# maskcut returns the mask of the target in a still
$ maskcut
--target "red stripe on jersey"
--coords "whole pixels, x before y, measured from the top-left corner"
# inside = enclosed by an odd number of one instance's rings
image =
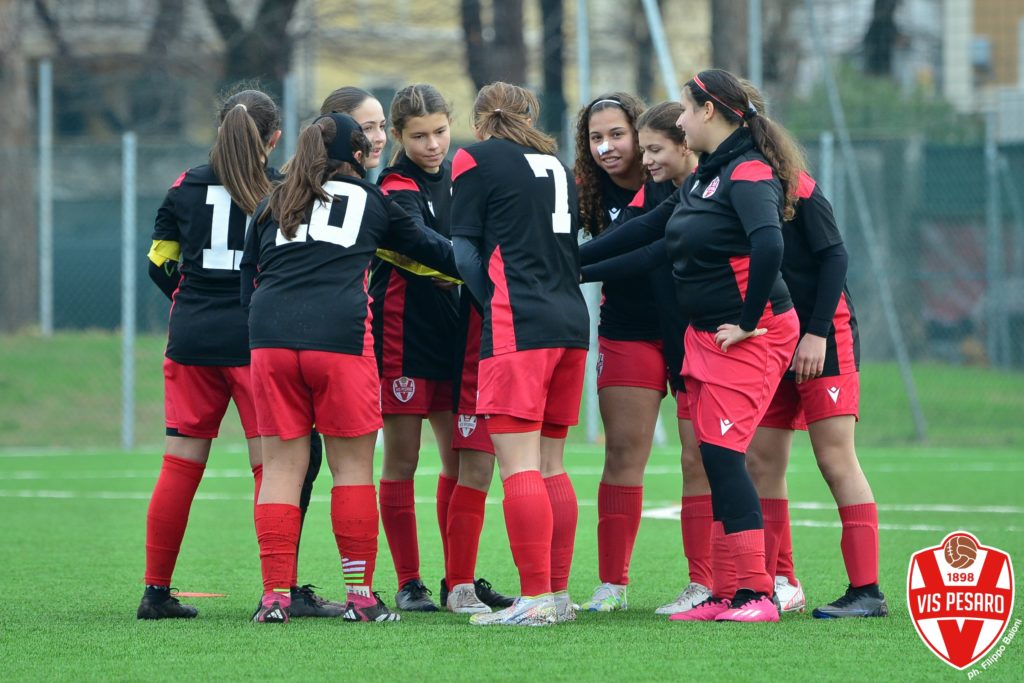
[[[798,184],[797,193],[797,197],[800,199],[806,199],[811,196],[816,185],[816,181],[811,176],[805,172],[801,171]]]
[[[416,182],[410,178],[397,174],[389,174],[382,182],[380,186],[385,195],[395,191],[410,191],[419,192],[420,189]]]
[[[641,187],[636,194],[628,206],[642,209],[645,204],[645,187],[641,185]]]
[[[840,374],[851,374],[857,372],[854,350],[854,340],[850,322],[851,316],[844,292],[840,298],[833,321],[835,332],[836,345],[839,369]]]
[[[467,339],[460,385],[459,406],[459,412],[463,414],[475,414],[478,385],[479,357],[480,353],[482,330],[482,318],[474,306],[470,306],[467,330]]]
[[[729,262],[732,269],[741,298],[745,300],[748,283],[749,271],[749,256],[743,256],[741,257],[732,257]]]
[[[373,299],[370,295],[368,289],[369,283],[370,267],[369,264],[364,272],[364,293],[367,298],[367,312],[365,320],[364,342],[363,353],[364,356],[369,356],[374,354],[374,342],[372,330],[372,305]]]
[[[451,179],[453,183],[462,173],[469,171],[477,165],[476,160],[464,149],[459,149],[453,158]]]
[[[772,178],[773,174],[772,168],[764,162],[759,160],[751,160],[740,164],[734,169],[730,177],[731,181],[746,181],[755,182],[769,180]]]
[[[185,178],[187,174],[189,169],[185,170],[176,180],[172,185],[172,189],[180,186]]]
[[[494,286],[494,291],[490,300],[492,343],[492,349],[495,354],[503,352],[516,350],[516,341],[511,303],[503,259],[499,245],[491,255],[488,266],[488,273]]]
[[[383,307],[382,344],[382,366],[384,375],[394,377],[403,375],[404,319],[406,300],[406,281],[394,268],[390,274]]]

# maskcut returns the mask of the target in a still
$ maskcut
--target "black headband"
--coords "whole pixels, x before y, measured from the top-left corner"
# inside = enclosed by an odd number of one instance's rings
[[[351,146],[352,134],[356,132],[362,132],[358,123],[350,115],[336,112],[332,112],[321,116],[314,120],[313,124],[328,117],[334,121],[336,129],[336,134],[333,140],[326,148],[328,158],[337,161],[346,162],[352,165],[361,178],[365,178],[366,172],[362,164],[355,159]]]

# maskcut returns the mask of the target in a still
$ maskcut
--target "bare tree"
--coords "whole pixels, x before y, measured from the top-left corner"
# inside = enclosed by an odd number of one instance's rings
[[[717,68],[725,69],[736,74],[745,74],[748,62],[747,25],[747,0],[714,0],[711,4],[711,50],[712,64]]]
[[[563,33],[564,13],[563,0],[540,0],[541,15],[543,26],[543,57],[542,70],[543,74],[542,111],[542,128],[561,140],[564,133],[566,114],[566,100],[564,90],[564,44]]]
[[[9,332],[28,326],[37,320],[38,304],[38,261],[36,219],[34,196],[34,163],[31,145],[33,134],[28,72],[29,64],[22,50],[19,0],[0,0],[0,92],[4,93],[0,105],[0,165],[5,171],[0,178],[0,258],[0,331]]]
[[[526,79],[526,57],[523,33],[523,0],[493,0],[490,4],[492,18],[491,25],[485,28],[483,18],[483,10],[480,0],[460,0],[460,12],[465,44],[467,72],[477,89],[496,80],[502,80],[514,83],[523,83]]]
[[[294,13],[298,0],[261,0],[252,23],[247,28],[231,8],[230,0],[204,0],[211,18],[226,46],[223,77],[225,84],[248,79],[259,79],[265,89],[278,96],[282,94],[283,80],[290,67],[294,41],[288,32],[288,25]]]
[[[895,15],[901,0],[874,0],[871,20],[862,42],[864,51],[864,70],[866,74],[881,76],[891,76],[893,56],[897,44],[901,37],[895,19]]]

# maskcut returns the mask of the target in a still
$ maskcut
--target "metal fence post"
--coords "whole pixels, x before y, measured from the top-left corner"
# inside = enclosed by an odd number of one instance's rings
[[[53,308],[54,303],[53,262],[54,241],[53,226],[53,164],[52,65],[49,60],[44,60],[39,63],[38,108],[39,161],[38,176],[39,248],[39,318],[41,334],[45,337],[52,337],[54,325]]]
[[[122,418],[121,438],[123,450],[130,450],[134,445],[134,404],[135,368],[134,357],[136,330],[136,272],[138,255],[137,250],[136,191],[137,144],[135,132],[125,132],[122,137],[122,287],[121,299],[122,357]]]

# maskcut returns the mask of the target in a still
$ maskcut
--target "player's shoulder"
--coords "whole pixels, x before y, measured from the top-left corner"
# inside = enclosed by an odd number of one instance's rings
[[[209,164],[204,164],[195,167],[191,167],[181,174],[172,187],[220,185],[221,182]]]
[[[407,160],[403,157],[396,164],[386,167],[381,173],[378,179],[378,185],[385,194],[402,191],[420,192],[421,188],[416,168],[410,163],[402,163]]]
[[[740,155],[729,164],[727,171],[727,176],[731,182],[769,182],[777,178],[773,169],[761,153],[756,150],[752,150]]]

